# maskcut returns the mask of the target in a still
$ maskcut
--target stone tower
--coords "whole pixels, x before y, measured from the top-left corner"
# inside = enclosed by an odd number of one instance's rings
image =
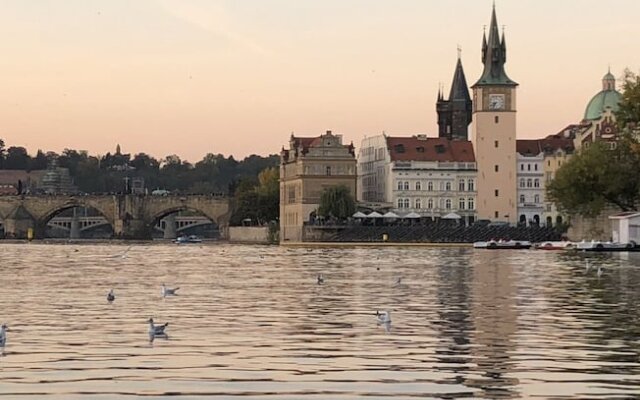
[[[468,88],[459,53],[456,67],[448,99],[445,101],[442,91],[439,90],[436,108],[438,116],[439,133],[439,137],[445,137],[449,139],[468,140],[468,127],[472,120],[472,103]]]
[[[515,223],[517,219],[516,152],[516,87],[519,85],[508,77],[504,68],[506,61],[506,44],[504,32],[500,38],[494,4],[488,38],[483,34],[482,59],[485,68],[480,78],[473,86],[473,117],[472,140],[476,157],[478,173],[477,211],[479,219],[501,220]]]

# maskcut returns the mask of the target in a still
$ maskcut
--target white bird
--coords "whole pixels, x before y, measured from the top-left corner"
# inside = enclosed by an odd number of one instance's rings
[[[161,292],[163,297],[169,296],[176,295],[176,291],[179,290],[179,287],[173,288],[167,288],[163,282],[161,289]]]
[[[597,276],[599,279],[602,275],[604,271],[604,269],[600,266],[598,266],[597,272]]]
[[[376,311],[376,316],[378,324],[390,324],[391,322],[390,311],[385,311],[379,312],[381,311]]]
[[[395,283],[396,286],[401,285],[402,277],[400,277],[402,276],[398,277]]]
[[[107,301],[110,303],[114,301],[115,299],[115,295],[113,289],[110,289],[109,293],[107,295]]]
[[[6,324],[2,324],[0,327],[0,347],[4,347],[6,343],[6,333],[8,329],[8,327]]]
[[[152,338],[156,336],[161,336],[166,335],[165,330],[169,323],[165,323],[160,325],[155,325],[154,322],[153,318],[149,318],[148,322],[149,324],[149,330],[148,332],[150,337]]]
[[[588,258],[585,262],[585,271],[588,272],[590,271],[591,267],[589,259]]]
[[[324,278],[322,274],[318,274],[317,279],[317,284],[319,284],[319,285],[324,283]]]

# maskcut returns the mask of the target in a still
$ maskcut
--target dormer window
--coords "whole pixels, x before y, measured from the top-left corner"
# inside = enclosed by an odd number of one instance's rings
[[[423,153],[425,152],[425,148],[421,146],[420,146],[416,148],[416,151],[419,153]]]
[[[395,145],[395,151],[398,153],[403,153],[405,152],[404,145],[400,144],[396,144],[398,145]]]

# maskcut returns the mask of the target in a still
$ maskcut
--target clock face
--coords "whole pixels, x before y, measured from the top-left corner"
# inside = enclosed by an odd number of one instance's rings
[[[503,110],[505,105],[505,99],[504,95],[490,95],[489,98],[489,109],[494,110]]]

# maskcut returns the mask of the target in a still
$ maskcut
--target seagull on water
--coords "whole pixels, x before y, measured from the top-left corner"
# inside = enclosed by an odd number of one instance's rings
[[[600,266],[598,266],[597,272],[597,276],[599,279],[602,275],[604,271],[604,269]]]
[[[376,311],[376,316],[378,324],[390,324],[391,322],[390,311],[385,311],[379,312],[381,311]]]
[[[0,347],[4,347],[6,343],[6,333],[8,329],[8,327],[6,324],[2,324],[1,326],[0,324]]]
[[[149,331],[148,331],[150,338],[152,338],[158,336],[162,336],[166,335],[165,330],[169,323],[168,322],[160,325],[155,325],[154,322],[153,318],[149,318],[148,322],[149,324]]]
[[[585,264],[585,271],[588,272],[590,271],[591,267],[591,265],[589,259],[586,259]]]
[[[169,296],[176,295],[176,291],[180,288],[178,287],[174,288],[170,288],[166,287],[164,283],[163,283],[161,288],[161,292],[163,297]]]
[[[395,286],[397,286],[401,285],[402,277],[401,275],[400,277],[398,277],[395,283]]]
[[[318,274],[317,279],[317,284],[320,285],[324,283],[324,278],[322,274]]]
[[[115,295],[113,289],[110,289],[109,293],[107,295],[107,300],[110,304],[111,303],[115,300]]]

